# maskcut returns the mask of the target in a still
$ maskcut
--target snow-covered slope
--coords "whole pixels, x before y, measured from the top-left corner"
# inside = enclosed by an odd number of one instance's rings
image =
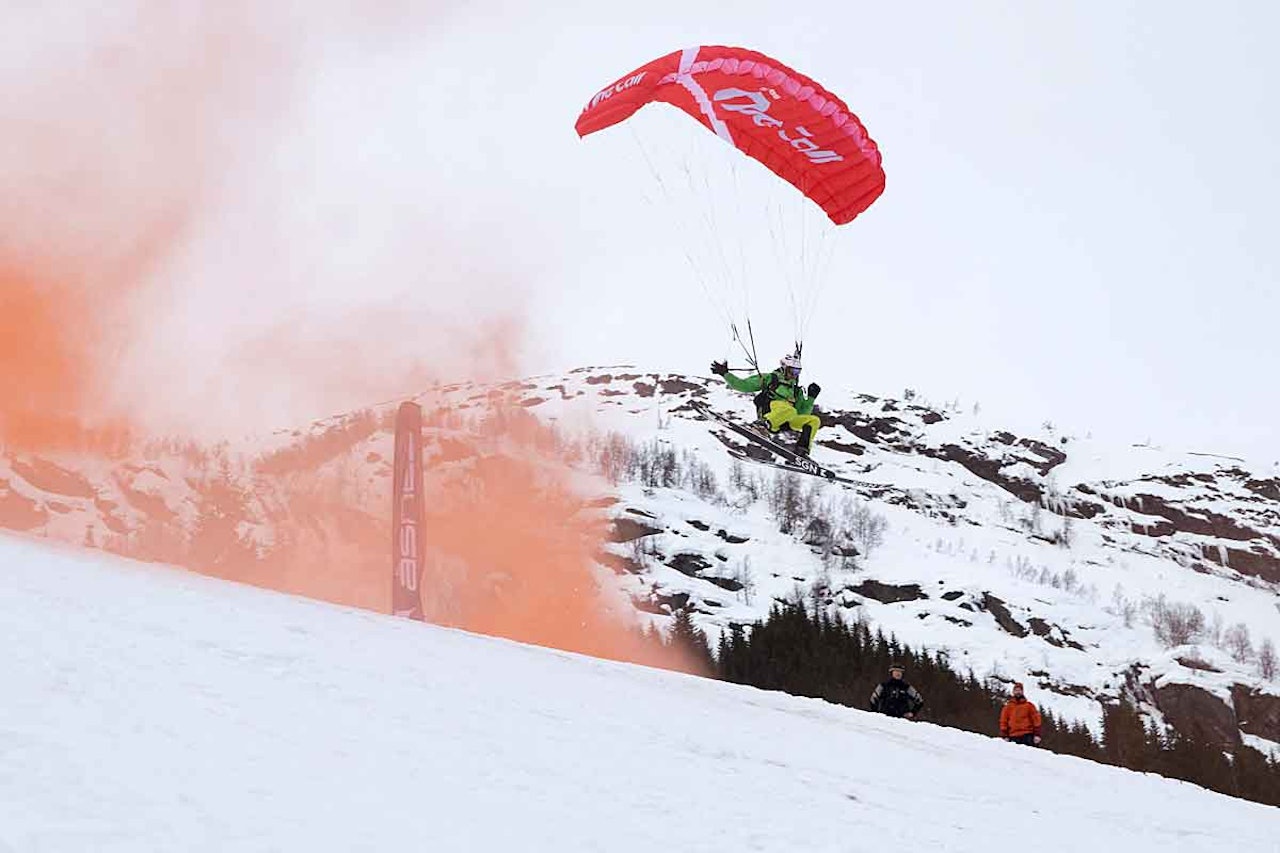
[[[1038,850],[1275,851],[1280,811],[1182,784],[932,726],[892,720],[824,703],[454,631],[35,542],[0,535],[0,685],[0,851],[475,850],[858,851],[898,847],[954,853],[1032,845]]]
[[[588,369],[491,387],[457,385],[432,388],[419,398],[428,411],[427,465],[440,480],[466,481],[468,460],[496,450],[466,425],[467,416],[490,409],[496,397],[581,441],[576,456],[586,470],[603,466],[612,477],[585,478],[582,489],[599,496],[613,527],[599,559],[644,618],[662,621],[682,607],[710,632],[764,615],[773,600],[802,594],[867,619],[914,645],[947,651],[953,662],[982,676],[1027,682],[1037,700],[1061,714],[1096,724],[1103,704],[1127,691],[1155,717],[1223,742],[1280,751],[1280,684],[1262,677],[1259,654],[1266,639],[1280,642],[1280,472],[1241,460],[1145,447],[1114,447],[1045,427],[1038,436],[1017,436],[988,426],[977,413],[827,390],[821,399],[826,425],[814,456],[862,485],[850,488],[805,478],[790,485],[771,468],[734,462],[724,445],[738,440],[704,421],[687,404],[696,398],[745,416],[750,401],[705,378],[644,373],[623,367]],[[157,448],[148,459],[109,463],[100,459],[11,455],[0,463],[0,523],[68,541],[136,542],[144,535],[180,553],[209,497],[208,472],[227,465],[189,448]],[[349,483],[344,494],[380,544],[390,459],[389,406],[343,416],[244,449],[260,459],[243,478],[246,500],[233,520],[269,546],[280,520],[300,513],[280,484],[302,471]],[[1157,639],[1152,623],[1198,610],[1205,624],[1171,644]],[[623,437],[611,445],[599,436],[613,432]]]

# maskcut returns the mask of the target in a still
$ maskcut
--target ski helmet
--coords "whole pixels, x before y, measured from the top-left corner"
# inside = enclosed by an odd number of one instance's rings
[[[784,355],[780,362],[780,369],[783,374],[794,380],[799,377],[801,370],[801,357],[797,354]]]

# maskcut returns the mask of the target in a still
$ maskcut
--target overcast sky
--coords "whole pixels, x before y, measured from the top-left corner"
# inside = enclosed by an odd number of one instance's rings
[[[1274,200],[1280,195],[1280,129],[1274,108],[1280,66],[1268,37],[1280,20],[1270,4],[1094,3],[805,4],[781,14],[777,3],[736,5],[736,14],[664,9],[634,29],[559,20],[526,23],[555,33],[556,55],[590,90],[669,47],[710,41],[747,44],[777,56],[842,94],[882,147],[888,187],[876,206],[837,234],[842,244],[806,340],[807,374],[827,384],[889,393],[913,387],[938,400],[955,398],[1024,423],[1051,420],[1079,430],[1225,452],[1249,450],[1279,459],[1280,255]],[[568,363],[611,355],[695,370],[725,346],[685,267],[667,264],[634,219],[626,182],[606,173],[616,152],[616,171],[635,165],[621,153],[598,137],[547,144],[550,162],[567,170],[570,187],[584,171],[599,190],[578,188],[580,239],[567,266],[564,312],[585,322],[546,354]]]
[[[243,56],[288,55],[236,76],[234,116],[208,123],[222,168],[202,191],[202,221],[154,274],[184,283],[150,347],[225,354],[244,333],[282,321],[409,308],[449,328],[416,341],[419,356],[435,358],[481,319],[506,311],[526,320],[518,369],[532,373],[629,360],[650,369],[704,372],[710,359],[732,355],[719,309],[684,252],[719,252],[688,224],[712,210],[730,287],[749,291],[762,360],[774,361],[794,333],[790,317],[775,309],[786,276],[830,254],[819,300],[806,334],[806,377],[830,388],[897,394],[909,386],[935,402],[979,403],[994,424],[1024,429],[1050,419],[1067,429],[1192,449],[1280,458],[1277,402],[1280,151],[1275,89],[1280,8],[1268,3],[888,3],[656,0],[645,3],[557,2],[382,3],[355,14],[337,6],[194,5],[149,29],[120,14],[28,11],[12,27],[3,67],[8,94],[91,42],[124,43],[144,70],[152,39],[163,39],[170,66],[189,57],[181,45],[217,21],[227,46],[240,28],[254,37]],[[635,67],[679,47],[720,43],[756,48],[811,76],[847,101],[881,147],[888,186],[882,198],[848,227],[813,231],[824,243],[780,247],[767,228],[773,210],[801,218],[797,194],[667,105],[650,106],[623,125],[579,141],[572,125],[590,95]],[[712,201],[660,199],[654,171],[689,166],[706,172]],[[202,385],[187,367],[173,382],[234,407],[237,391],[216,368]],[[122,125],[146,98],[97,98]],[[736,156],[731,194],[713,186]],[[62,30],[85,27],[75,45]]]

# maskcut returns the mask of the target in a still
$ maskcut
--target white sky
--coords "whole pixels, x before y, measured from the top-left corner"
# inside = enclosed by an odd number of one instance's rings
[[[680,253],[682,240],[645,199],[656,185],[636,143],[686,151],[709,170],[738,158],[744,184],[713,208],[739,284],[751,289],[762,358],[773,362],[793,331],[789,318],[769,316],[766,296],[779,290],[763,212],[798,194],[665,105],[650,106],[624,125],[580,141],[571,126],[590,95],[627,71],[670,50],[703,43],[741,44],[774,55],[844,97],[883,150],[888,190],[866,214],[836,233],[821,302],[806,335],[806,377],[828,387],[897,394],[909,386],[935,402],[979,403],[995,425],[1026,429],[1047,420],[1079,433],[1280,460],[1275,391],[1280,265],[1273,207],[1280,190],[1274,84],[1280,73],[1272,43],[1280,9],[1265,3],[888,3],[656,0],[640,4],[498,2],[424,5],[389,2],[354,13],[336,4],[188,6],[166,12],[85,16],[68,2],[59,16],[32,7],[9,27],[5,95],[105,43],[140,63],[155,55],[154,80],[174,79],[170,67],[202,58],[184,47],[201,33],[247,42],[243,67],[211,97],[195,91],[189,108],[215,132],[200,167],[221,169],[202,189],[203,220],[157,275],[183,284],[152,347],[231,356],[240,339],[285,320],[298,330],[361,312],[412,309],[433,324],[416,355],[445,362],[466,348],[466,332],[500,309],[532,316],[521,371],[538,373],[625,360],[655,369],[702,372],[713,357],[732,355],[720,317]],[[109,104],[115,126],[135,121],[171,159],[172,116],[148,114],[146,89],[112,100],[99,85],[94,103]],[[185,368],[162,382],[233,411],[246,409],[242,388],[215,368],[202,380]],[[91,168],[126,187],[137,165],[123,158]],[[296,370],[281,370],[275,398],[301,397]],[[289,60],[259,62],[273,48]]]

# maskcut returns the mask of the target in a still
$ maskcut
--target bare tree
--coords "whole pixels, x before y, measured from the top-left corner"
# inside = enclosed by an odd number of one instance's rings
[[[743,603],[749,606],[753,603],[756,586],[749,556],[746,556],[734,571],[733,578],[741,586],[740,593]]]
[[[1243,663],[1249,660],[1254,654],[1251,637],[1247,626],[1242,621],[1227,629],[1223,637],[1225,648],[1235,661]]]
[[[1193,605],[1182,603],[1169,604],[1163,594],[1155,599],[1149,599],[1146,604],[1150,616],[1152,628],[1157,640],[1167,648],[1188,644],[1202,636],[1205,628],[1205,618],[1203,612]]]
[[[804,509],[804,495],[800,479],[801,475],[790,473],[782,473],[775,477],[768,496],[770,509],[778,523],[781,533],[791,534],[802,517]]]
[[[1277,657],[1275,647],[1273,642],[1269,637],[1263,642],[1258,655],[1258,659],[1259,673],[1264,679],[1271,680],[1276,677],[1277,669]]]
[[[865,558],[869,557],[871,553],[883,544],[888,524],[885,518],[875,513],[863,502],[849,498],[842,507],[842,523],[849,536],[857,546]]]

